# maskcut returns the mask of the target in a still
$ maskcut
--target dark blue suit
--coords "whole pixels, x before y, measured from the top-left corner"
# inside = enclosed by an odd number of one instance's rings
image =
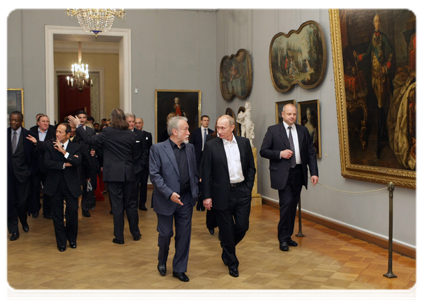
[[[151,146],[149,162],[150,172],[150,179],[154,186],[152,198],[152,205],[158,217],[158,224],[157,229],[159,233],[159,237],[158,241],[159,251],[158,259],[160,264],[166,264],[169,248],[170,241],[173,234],[173,220],[175,220],[175,228],[176,232],[175,241],[175,255],[173,261],[173,272],[186,272],[188,260],[191,231],[191,224],[193,207],[198,199],[198,175],[196,167],[194,148],[192,144],[186,144],[185,150],[188,168],[190,190],[181,196],[182,206],[170,200],[170,197],[174,191],[180,195],[179,169],[174,152],[169,140]]]
[[[202,132],[202,127],[195,129],[192,133],[190,137],[190,143],[194,145],[196,158],[197,166],[197,170],[201,169],[200,168],[202,154],[203,142],[202,135],[203,137],[204,132]],[[207,129],[208,135],[212,134],[214,131],[210,129]],[[204,143],[206,142],[205,140]]]
[[[301,190],[303,185],[307,188],[308,179],[307,176],[307,166],[309,167],[311,176],[318,175],[318,170],[315,153],[312,140],[306,127],[297,124],[295,125],[298,137],[300,155],[302,164],[294,168],[291,168],[291,160],[279,157],[282,151],[290,148],[287,132],[282,122],[281,123],[269,127],[263,140],[260,152],[261,156],[269,159],[270,163],[269,167],[270,171],[271,187],[279,191],[280,219],[278,227],[278,238],[280,243],[289,241],[293,232],[295,220],[296,209],[300,196]]]

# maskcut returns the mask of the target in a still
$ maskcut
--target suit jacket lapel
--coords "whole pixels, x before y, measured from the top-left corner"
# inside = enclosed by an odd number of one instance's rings
[[[241,139],[237,136],[235,136],[237,143],[240,154],[241,164],[243,170],[243,166],[245,166],[245,154],[246,150],[243,144],[242,145],[240,141]]]
[[[217,143],[218,152],[221,157],[221,158],[224,163],[225,170],[228,170],[228,164],[225,150],[224,149],[223,141],[220,137],[219,139],[220,141],[221,142]]]
[[[283,124],[283,123],[278,124],[280,125],[279,130],[279,134],[282,140],[285,145],[286,148],[289,149],[290,149],[290,146],[289,141],[285,127]]]
[[[298,137],[299,146],[300,154],[301,152],[301,151],[303,143],[303,136],[304,132],[300,129],[300,127],[296,125],[296,129]]]
[[[179,170],[173,150],[171,146],[171,143],[167,140],[164,145],[164,151],[169,158],[179,177]]]

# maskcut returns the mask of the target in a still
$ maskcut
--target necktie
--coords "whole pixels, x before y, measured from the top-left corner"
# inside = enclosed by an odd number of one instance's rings
[[[293,154],[291,158],[291,168],[294,168],[296,165],[295,151],[292,135],[291,129],[292,127],[290,126],[288,127],[289,131],[289,141],[290,147],[293,152]]]
[[[205,141],[206,143],[207,133],[207,129],[204,129],[203,140],[203,145],[202,149],[204,149]]]
[[[12,144],[12,153],[14,154],[16,150],[17,146],[17,135],[16,131],[13,131]]]

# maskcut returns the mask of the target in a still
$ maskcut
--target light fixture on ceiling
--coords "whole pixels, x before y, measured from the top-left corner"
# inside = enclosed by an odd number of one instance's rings
[[[96,38],[99,32],[106,32],[110,30],[113,24],[115,18],[123,18],[125,14],[124,9],[67,9],[67,15],[72,17],[76,16],[78,20],[79,25],[87,32],[93,32]]]
[[[78,89],[81,93],[84,88],[88,88],[91,84],[92,87],[93,82],[91,81],[89,77],[88,64],[84,65],[83,63],[82,65],[82,57],[81,42],[79,42],[78,57],[78,63],[72,64],[72,74],[71,76],[67,76],[67,85],[73,89]]]

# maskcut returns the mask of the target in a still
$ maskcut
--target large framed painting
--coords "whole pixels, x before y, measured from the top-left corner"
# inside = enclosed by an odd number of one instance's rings
[[[230,116],[234,119],[235,123],[234,135],[238,135],[238,129],[236,124],[237,124],[236,120],[236,116],[234,112],[231,108],[227,108],[225,112],[225,114]]]
[[[156,141],[160,143],[162,134],[167,130],[167,118],[169,114],[183,116],[188,119],[189,129],[191,132],[201,125],[201,90],[171,90],[159,89],[155,90],[156,134]]]
[[[270,75],[274,88],[279,92],[287,92],[296,84],[305,89],[311,89],[317,87],[321,83],[324,78],[326,70],[327,58],[326,46],[324,34],[320,24],[314,21],[309,21],[302,24],[298,30],[291,30],[288,34],[282,33],[278,33],[272,38],[269,49],[269,63]]]
[[[235,55],[233,54],[230,56],[224,56],[221,61],[220,66],[220,86],[221,94],[224,99],[228,101],[235,97],[235,96],[241,99],[244,99],[249,96],[251,91],[252,85],[252,72],[251,61],[250,56],[248,51],[244,49],[239,49]]]
[[[316,100],[304,101],[298,102],[297,117],[297,123],[306,127],[309,133],[312,140],[316,155],[317,159],[322,157],[321,148],[321,140],[320,117],[320,110],[319,99]]]
[[[14,111],[20,111],[24,116],[24,90],[22,89],[7,89],[7,121],[9,125],[9,114]],[[24,121],[22,124],[23,128],[24,126]]]
[[[397,186],[415,189],[416,185],[416,17],[412,11],[391,9],[387,10],[350,10],[329,10],[336,95],[341,164],[341,172],[343,177],[385,184],[392,182]]]
[[[281,116],[282,110],[283,112],[283,107],[287,104],[293,104],[295,107],[295,100],[288,100],[284,101],[280,101],[275,103],[276,120],[276,124],[282,123],[283,121],[282,117]]]

